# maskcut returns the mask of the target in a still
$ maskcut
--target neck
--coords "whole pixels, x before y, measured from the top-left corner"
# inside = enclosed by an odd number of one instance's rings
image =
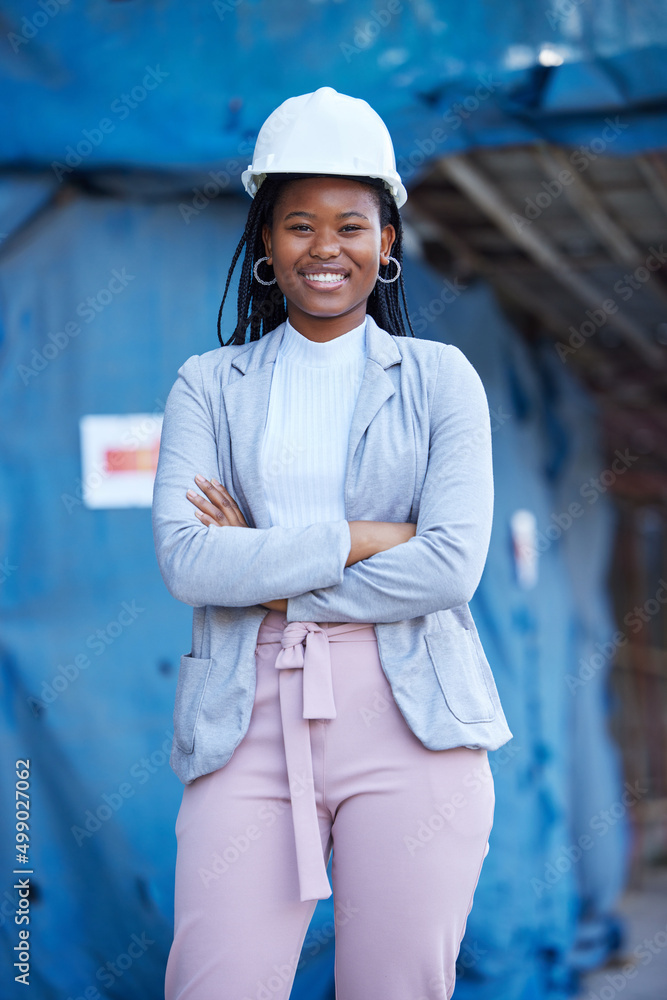
[[[338,316],[317,317],[306,313],[289,302],[287,311],[289,322],[295,330],[305,337],[319,343],[325,343],[343,335],[361,325],[365,321],[367,303],[363,302],[349,311]]]

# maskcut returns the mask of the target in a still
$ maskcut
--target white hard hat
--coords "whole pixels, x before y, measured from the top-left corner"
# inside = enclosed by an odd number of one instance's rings
[[[399,209],[407,200],[407,192],[396,169],[395,155],[390,134],[383,120],[366,101],[341,94],[330,87],[323,87],[311,93],[287,99],[264,122],[257,137],[252,162],[240,177],[246,190],[253,198],[267,175],[287,173],[379,178],[391,192]]]

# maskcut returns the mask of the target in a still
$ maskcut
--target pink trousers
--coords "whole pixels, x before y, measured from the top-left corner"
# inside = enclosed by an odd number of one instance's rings
[[[287,623],[283,612],[269,611],[261,624],[256,650],[257,686],[249,729],[227,764],[185,786],[176,824],[175,932],[166,970],[165,1000],[288,1000],[308,926],[318,899],[332,895],[326,869],[331,851],[335,934],[336,1000],[448,1000],[454,990],[456,961],[493,823],[494,787],[486,751],[463,748],[434,751],[425,748],[400,714],[382,667],[373,626],[362,622],[330,626],[307,622]]]

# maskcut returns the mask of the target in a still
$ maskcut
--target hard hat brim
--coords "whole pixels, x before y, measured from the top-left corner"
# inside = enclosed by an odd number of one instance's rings
[[[399,210],[408,200],[408,194],[397,173],[391,177],[385,175],[357,174],[345,173],[330,169],[325,172],[314,172],[268,171],[258,172],[250,166],[240,175],[244,188],[253,199],[264,180],[269,176],[274,176],[281,179],[298,179],[310,177],[321,177],[338,176],[361,181],[379,181],[378,186],[382,185],[387,188],[394,199]]]

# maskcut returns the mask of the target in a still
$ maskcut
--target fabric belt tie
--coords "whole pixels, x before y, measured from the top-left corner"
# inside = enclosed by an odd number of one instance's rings
[[[294,828],[301,901],[329,898],[332,893],[324,861],[315,794],[309,719],[336,719],[329,645],[339,634],[362,630],[366,631],[365,639],[376,640],[373,626],[366,623],[345,623],[325,631],[315,622],[287,622],[282,630],[269,626],[264,628],[263,642],[281,642],[282,647],[275,660],[275,666],[279,671],[279,698]]]

